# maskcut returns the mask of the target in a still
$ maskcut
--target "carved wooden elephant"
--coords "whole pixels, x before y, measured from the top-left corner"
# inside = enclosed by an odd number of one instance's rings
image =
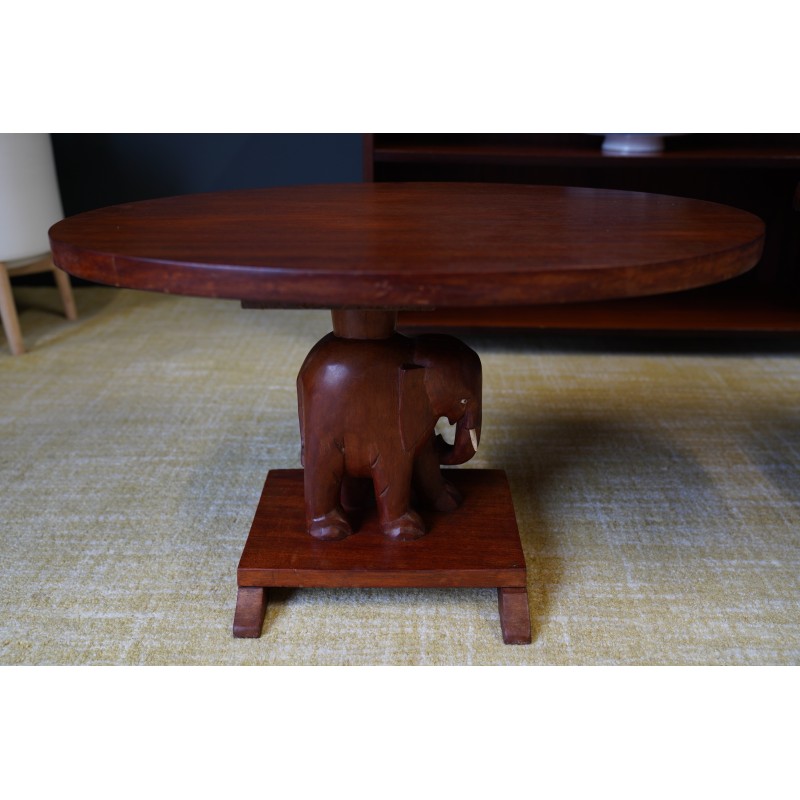
[[[371,479],[382,530],[387,536],[403,539],[419,538],[426,532],[421,518],[410,506],[412,483],[420,499],[441,511],[452,510],[462,501],[457,490],[442,477],[439,464],[461,464],[473,456],[479,444],[481,425],[481,364],[476,352],[452,336],[434,334],[411,338],[395,333],[389,338],[377,340],[339,338],[331,333],[316,344],[303,363],[297,381],[307,526],[310,534],[321,539],[341,539],[353,533],[342,505],[343,482],[355,479]],[[456,426],[454,445],[449,445],[433,431],[441,416]]]

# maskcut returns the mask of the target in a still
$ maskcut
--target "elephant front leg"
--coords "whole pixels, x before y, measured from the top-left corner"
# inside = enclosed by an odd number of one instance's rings
[[[371,464],[375,494],[382,531],[386,536],[397,539],[408,540],[420,538],[426,532],[422,519],[410,506],[411,481],[412,477],[412,462],[410,458],[396,458],[389,460],[380,456]]]
[[[345,538],[353,532],[340,504],[341,488],[344,472],[344,457],[338,449],[332,448],[328,454],[310,453],[306,450],[304,460],[304,486],[306,518],[308,533],[316,538],[324,540],[336,540]]]

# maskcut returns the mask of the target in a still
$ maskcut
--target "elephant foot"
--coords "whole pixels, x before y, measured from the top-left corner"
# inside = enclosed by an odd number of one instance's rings
[[[322,540],[338,540],[343,539],[351,535],[353,531],[349,523],[342,513],[339,509],[336,509],[321,517],[314,518],[308,526],[308,533],[315,538]]]
[[[382,524],[382,530],[385,535],[391,538],[402,540],[412,540],[422,537],[426,533],[422,519],[417,513],[410,509],[405,514],[389,522]]]
[[[434,501],[433,505],[436,510],[442,512],[449,512],[453,511],[460,506],[463,501],[463,496],[455,486],[449,482],[445,481],[443,490]]]

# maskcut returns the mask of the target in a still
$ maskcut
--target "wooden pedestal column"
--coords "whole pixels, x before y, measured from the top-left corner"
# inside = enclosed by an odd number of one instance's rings
[[[317,343],[300,369],[298,391],[305,470],[270,471],[238,571],[239,593],[234,623],[235,637],[259,637],[264,622],[268,587],[497,587],[503,639],[508,643],[526,643],[531,639],[524,558],[505,473],[489,470],[440,470],[440,464],[460,464],[474,456],[480,437],[481,401],[481,369],[478,355],[453,337],[411,339],[395,334],[395,310],[345,309],[332,311],[333,333]],[[438,442],[433,429],[441,415],[457,423],[454,446]]]

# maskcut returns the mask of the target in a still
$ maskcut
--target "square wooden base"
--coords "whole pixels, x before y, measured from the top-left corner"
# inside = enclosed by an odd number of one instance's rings
[[[270,587],[496,587],[504,642],[508,644],[531,643],[531,632],[526,581],[526,568],[507,478],[502,470],[450,469],[446,476],[464,495],[464,504],[453,513],[421,512],[428,531],[424,537],[411,541],[396,541],[381,534],[374,508],[366,510],[351,520],[355,534],[341,541],[320,541],[308,535],[305,524],[303,470],[270,470],[238,568],[238,593],[233,632],[236,637],[260,637]]]

